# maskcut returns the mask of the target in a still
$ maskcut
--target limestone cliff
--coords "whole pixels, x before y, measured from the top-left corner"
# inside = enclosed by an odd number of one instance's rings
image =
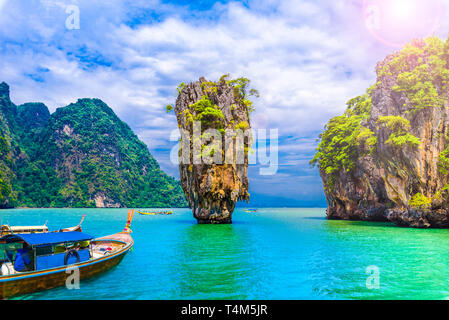
[[[14,105],[10,102],[9,95],[9,86],[5,83],[0,83],[0,209],[5,208],[13,207],[16,201],[16,196],[12,184],[15,177],[13,170],[13,160],[16,147],[12,142],[13,135],[10,128],[14,123],[15,116],[16,114]]]
[[[223,76],[218,82],[207,81],[203,78],[187,85],[182,84],[178,89],[179,93],[174,110],[176,114],[182,138],[179,151],[180,161],[180,173],[181,183],[194,216],[199,223],[231,223],[233,211],[238,200],[249,200],[247,171],[248,161],[248,151],[251,144],[250,124],[249,113],[252,109],[252,104],[246,97],[252,94],[257,94],[255,90],[245,91],[250,80],[243,78],[235,80],[229,80]],[[239,142],[237,129],[246,134],[241,136],[241,145]],[[194,131],[198,129],[196,137]]]
[[[99,99],[80,99],[66,107],[58,108],[52,115],[43,103],[28,103],[17,106],[11,102],[7,83],[0,83],[0,209],[19,206],[32,207],[148,207],[187,206],[180,183],[162,171],[144,143],[136,136],[128,125],[119,119],[112,109]]]
[[[344,115],[330,120],[321,136],[321,142],[312,163],[318,164],[323,182],[328,205],[327,213],[328,219],[348,219],[380,221],[391,221],[403,226],[426,228],[426,227],[449,228],[449,186],[448,182],[449,166],[449,150],[448,146],[449,106],[448,92],[449,78],[449,41],[444,42],[437,38],[433,37],[422,40],[416,40],[399,52],[391,55],[377,65],[377,83],[368,90],[366,94],[349,101],[347,110]]]

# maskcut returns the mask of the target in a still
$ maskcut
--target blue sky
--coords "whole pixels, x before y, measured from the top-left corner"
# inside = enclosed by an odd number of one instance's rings
[[[273,1],[241,1],[73,0],[0,0],[0,80],[10,84],[12,100],[17,104],[32,101],[44,102],[52,111],[84,97],[97,97],[105,101],[141,137],[166,173],[178,177],[177,166],[170,162],[169,153],[175,143],[170,141],[170,132],[177,127],[175,117],[164,112],[164,105],[175,102],[178,83],[197,80],[201,76],[214,80],[226,73],[250,78],[254,87],[260,91],[261,97],[255,101],[256,111],[252,116],[252,127],[279,129],[279,169],[274,176],[261,176],[257,165],[249,168],[252,205],[303,206],[326,206],[318,171],[307,164],[313,155],[318,135],[329,118],[343,112],[347,100],[364,92],[367,87],[375,83],[375,63],[397,49],[390,43],[403,42],[432,32],[445,39],[449,31],[448,2],[441,0],[441,11],[406,4],[417,0],[391,0],[397,4],[386,22],[388,30],[381,28],[376,35],[368,30],[363,12],[364,0]],[[67,5],[77,5],[80,10],[80,30],[68,30],[65,26]],[[432,28],[416,21],[438,21]],[[381,0],[367,0],[365,4],[375,4]],[[382,36],[387,40],[394,35],[396,41],[382,41]]]

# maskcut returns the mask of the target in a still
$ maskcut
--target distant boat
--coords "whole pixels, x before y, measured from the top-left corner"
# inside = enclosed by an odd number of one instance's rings
[[[259,210],[255,209],[244,209],[244,212],[249,212],[247,213],[252,212],[256,212]]]
[[[139,214],[144,215],[158,215],[156,214],[170,215],[174,213],[171,211],[167,211],[153,212],[149,212],[137,211]]]
[[[68,270],[78,269],[80,280],[91,277],[106,271],[117,265],[130,250],[134,243],[131,233],[131,223],[135,210],[129,210],[127,222],[124,230],[115,234],[99,238],[95,238],[82,232],[77,231],[9,234],[0,238],[0,300],[10,297],[58,287],[64,285],[71,274]]]
[[[10,234],[24,234],[41,233],[45,233],[49,232],[49,230],[45,223],[44,225],[38,226],[11,226],[7,224],[8,225],[0,225],[0,237]],[[61,232],[67,232],[76,231],[81,232],[82,230],[81,225],[85,217],[85,215],[84,214],[79,224],[75,226],[66,228],[64,228],[57,231]]]

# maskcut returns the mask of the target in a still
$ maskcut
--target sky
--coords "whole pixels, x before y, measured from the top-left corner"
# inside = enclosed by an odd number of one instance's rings
[[[361,94],[376,81],[375,64],[414,38],[433,35],[446,39],[449,32],[449,0],[314,0],[180,1],[138,0],[0,0],[0,80],[10,84],[12,101],[17,104],[33,101],[45,102],[51,112],[83,97],[102,99],[124,120],[145,143],[164,171],[179,178],[177,165],[170,161],[170,152],[177,144],[169,139],[177,127],[175,115],[165,113],[165,106],[176,101],[178,83],[196,81],[202,76],[214,81],[227,72],[233,77],[246,76],[260,93],[260,98],[254,100],[256,111],[250,115],[255,129],[277,129],[279,136],[278,170],[272,175],[260,175],[261,163],[249,166],[251,206],[326,206],[319,170],[308,165],[317,145],[317,137],[329,119],[344,112],[348,100]],[[73,18],[74,8],[79,11],[79,26]]]

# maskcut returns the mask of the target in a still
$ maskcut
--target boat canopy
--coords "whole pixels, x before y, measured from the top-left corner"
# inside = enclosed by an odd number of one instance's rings
[[[44,231],[48,231],[48,227],[44,225],[42,226],[8,226],[8,229],[15,233],[17,233],[21,231],[26,232],[30,232]]]
[[[76,242],[92,240],[94,237],[85,233],[74,231],[70,232],[56,232],[44,233],[22,234],[13,234],[7,235],[1,238],[0,237],[0,241],[4,241],[8,243],[20,241],[24,241],[31,246],[49,245],[70,242]]]

